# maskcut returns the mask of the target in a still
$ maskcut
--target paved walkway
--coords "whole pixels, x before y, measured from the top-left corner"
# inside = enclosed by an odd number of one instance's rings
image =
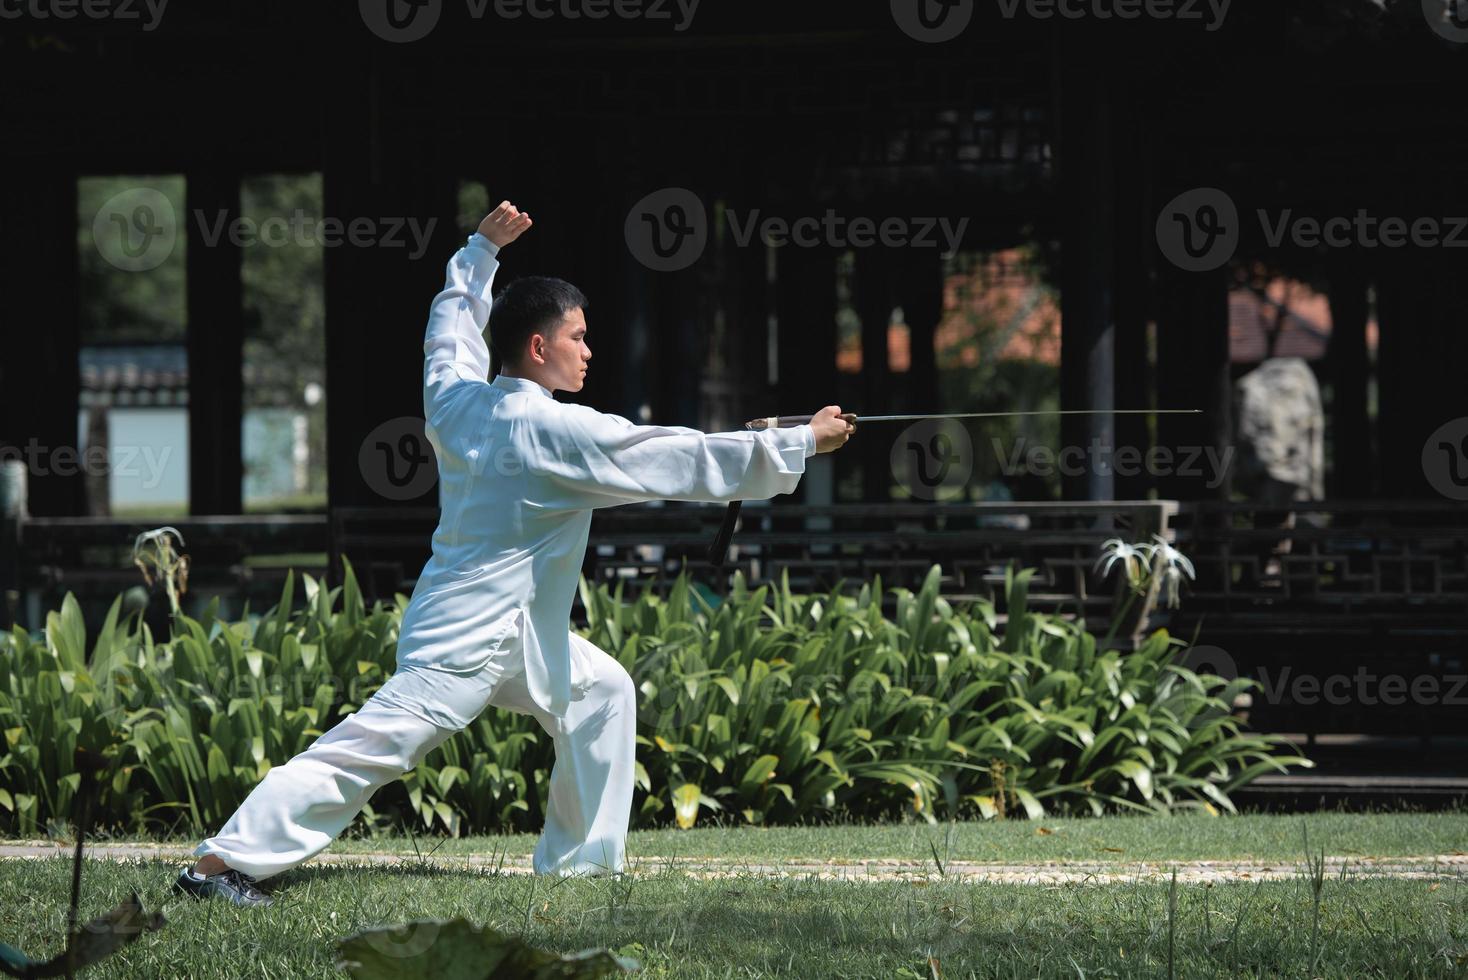
[[[1305,863],[1220,860],[1161,862],[1055,862],[1015,864],[950,861],[945,868],[947,878],[969,881],[1042,885],[1152,881],[1168,881],[1175,866],[1181,883],[1213,883],[1293,879],[1309,873]],[[628,870],[649,876],[673,869],[699,878],[726,878],[750,876],[844,880],[932,880],[938,877],[936,865],[895,859],[874,859],[833,863],[800,859],[748,862],[719,858],[632,856]],[[1404,879],[1468,881],[1468,854],[1378,858],[1326,857],[1326,877],[1382,877]],[[435,867],[530,875],[530,856],[436,855],[422,857],[400,853],[327,853],[314,858],[313,863],[347,866],[427,863]],[[87,848],[92,859],[187,861],[191,849],[179,846],[139,844],[98,844]],[[69,859],[73,851],[66,845],[43,842],[0,843],[0,861],[63,857]]]

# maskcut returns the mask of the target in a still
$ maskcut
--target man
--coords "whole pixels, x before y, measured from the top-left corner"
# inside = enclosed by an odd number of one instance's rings
[[[804,426],[755,432],[705,433],[686,427],[646,425],[553,398],[555,390],[580,391],[591,359],[582,293],[560,279],[528,278],[513,283],[490,305],[499,252],[531,227],[532,219],[505,200],[448,263],[446,286],[431,305],[425,341],[424,400],[426,431],[438,457],[441,514],[431,552],[400,626],[396,671],[374,696],[294,759],[270,770],[220,832],[197,847],[198,863],[180,873],[175,887],[195,897],[221,897],[241,906],[270,903],[254,883],[312,858],[345,829],[378,788],[401,776],[490,705],[533,715],[553,740],[555,754],[544,828],[531,862],[538,875],[614,874],[623,870],[634,780],[636,692],[631,677],[616,659],[568,629],[593,508],[660,499],[718,502],[767,498],[794,490],[811,454],[838,449],[855,429],[830,405]],[[485,324],[505,370],[488,382],[489,352],[483,337]]]

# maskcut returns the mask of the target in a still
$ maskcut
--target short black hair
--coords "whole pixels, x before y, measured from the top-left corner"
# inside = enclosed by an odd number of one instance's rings
[[[580,308],[584,311],[589,307],[588,298],[575,286],[559,278],[532,276],[513,280],[493,301],[488,323],[489,341],[500,365],[516,366],[523,353],[524,345],[530,336],[537,332],[545,333],[575,309]]]

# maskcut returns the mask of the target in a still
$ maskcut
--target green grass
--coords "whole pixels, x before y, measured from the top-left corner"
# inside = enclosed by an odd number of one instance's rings
[[[1301,858],[1301,825],[1308,827],[1311,840],[1326,847],[1328,856],[1426,856],[1468,851],[1468,810],[1435,812],[1275,814],[1144,816],[967,822],[931,826],[922,821],[905,824],[771,827],[698,827],[688,830],[633,831],[628,836],[628,854],[749,860],[814,858],[835,862],[877,858],[932,860],[932,846],[952,860],[996,862],[1218,860],[1225,859],[1283,860]],[[419,836],[415,847],[442,856],[469,854],[531,855],[538,837],[533,833],[456,838]],[[401,837],[339,839],[330,849],[333,854],[381,851],[415,854],[414,841]],[[178,839],[176,843],[192,847],[194,840]]]
[[[864,883],[746,878],[702,881],[675,872],[622,880],[552,880],[437,869],[407,861],[394,867],[367,870],[308,866],[275,879],[276,906],[252,911],[170,898],[167,889],[177,865],[165,862],[89,863],[84,877],[83,914],[96,914],[137,890],[147,909],[162,908],[169,922],[87,975],[102,977],[333,977],[332,941],[365,927],[420,918],[461,916],[511,932],[536,945],[563,952],[604,945],[642,960],[646,977],[929,977],[928,957],[937,958],[943,977],[1168,977],[1168,884],[1086,885],[1043,887],[955,882]],[[1172,933],[1174,976],[1455,977],[1468,972],[1468,883],[1352,879],[1326,878],[1320,898],[1318,941],[1312,939],[1316,907],[1308,880],[1178,887]],[[70,862],[57,858],[0,864],[0,937],[36,956],[56,952],[65,914]]]
[[[1444,813],[1384,814],[1319,813],[1302,816],[1271,815],[1075,818],[1029,821],[969,821],[933,826],[924,823],[817,827],[736,827],[632,832],[628,840],[629,855],[692,856],[732,859],[775,858],[817,858],[834,861],[876,857],[931,861],[931,843],[957,861],[1026,862],[1081,860],[1153,861],[1234,858],[1268,860],[1300,858],[1301,825],[1308,825],[1311,840],[1325,843],[1329,854],[1345,856],[1396,856],[1442,854],[1468,850],[1468,811]],[[532,853],[537,837],[530,835],[442,840],[439,853],[479,853],[497,848],[515,855]],[[369,839],[342,841],[339,850],[403,850],[396,839],[389,848]]]

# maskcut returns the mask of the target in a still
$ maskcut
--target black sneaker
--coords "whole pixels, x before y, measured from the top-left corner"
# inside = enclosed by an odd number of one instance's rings
[[[190,869],[184,869],[175,881],[174,888],[197,899],[221,897],[238,906],[269,906],[273,900],[257,888],[253,877],[233,869],[200,878],[192,877]]]

